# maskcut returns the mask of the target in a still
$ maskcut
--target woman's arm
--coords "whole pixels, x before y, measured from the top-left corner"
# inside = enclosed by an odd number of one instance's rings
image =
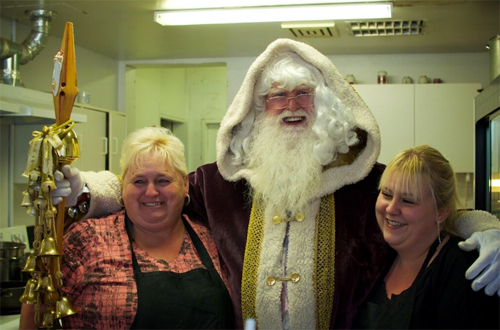
[[[35,330],[39,328],[36,324],[34,320],[35,314],[35,306],[32,304],[27,304],[23,303],[21,309],[20,322],[19,329],[22,330],[30,330],[35,329]]]

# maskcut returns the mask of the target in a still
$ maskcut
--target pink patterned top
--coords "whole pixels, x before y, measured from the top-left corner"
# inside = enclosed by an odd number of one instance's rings
[[[91,329],[129,329],[134,320],[137,309],[138,298],[132,263],[132,257],[129,240],[126,232],[124,210],[104,218],[98,219],[88,219],[77,222],[72,225],[64,237],[64,249],[62,269],[64,276],[63,294],[70,299],[78,313],[74,315],[63,318],[64,328]],[[168,262],[151,257],[133,241],[133,248],[142,272],[165,271],[180,273],[204,267],[198,255],[188,234],[186,233],[179,255],[175,260]],[[227,286],[227,281],[222,271],[215,243],[208,229],[201,225],[190,221],[188,217],[184,215],[185,219],[189,222],[203,243],[209,254],[216,269]]]

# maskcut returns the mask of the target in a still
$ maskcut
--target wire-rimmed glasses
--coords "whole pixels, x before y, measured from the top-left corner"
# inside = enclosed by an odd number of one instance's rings
[[[307,108],[313,105],[314,97],[315,93],[301,93],[295,96],[290,96],[281,95],[270,97],[266,100],[267,103],[270,108],[278,110],[285,109],[288,105],[290,99],[295,99],[297,105],[303,108]]]

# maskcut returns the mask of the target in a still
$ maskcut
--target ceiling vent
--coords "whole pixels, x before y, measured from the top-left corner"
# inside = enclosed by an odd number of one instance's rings
[[[319,22],[309,23],[282,23],[281,26],[284,29],[288,29],[292,33],[294,37],[299,38],[338,38],[340,35],[336,27],[334,22]]]
[[[419,35],[423,33],[426,25],[424,20],[397,20],[393,21],[382,21],[348,22],[352,33],[355,37],[380,36],[404,36]]]

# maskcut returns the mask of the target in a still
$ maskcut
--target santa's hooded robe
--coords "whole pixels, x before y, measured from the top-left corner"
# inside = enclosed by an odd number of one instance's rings
[[[279,39],[274,42],[257,58],[248,71],[240,89],[222,121],[217,137],[217,163],[201,166],[191,177],[189,216],[204,218],[210,226],[221,256],[228,269],[229,281],[237,318],[240,322],[249,317],[256,318],[259,328],[282,328],[282,283],[286,282],[289,329],[324,328],[332,327],[341,328],[350,326],[352,317],[382,270],[386,259],[386,248],[375,218],[375,202],[378,194],[377,184],[384,167],[376,163],[380,150],[380,133],[375,118],[363,101],[328,58],[306,44],[286,39]],[[362,145],[351,153],[342,156],[323,170],[319,189],[311,195],[308,208],[296,220],[273,222],[274,214],[269,214],[249,199],[248,183],[253,171],[243,166],[232,165],[232,154],[229,147],[233,132],[251,109],[254,88],[264,67],[279,53],[292,51],[320,70],[327,85],[346,107],[350,108],[354,114]],[[285,273],[283,269],[283,245],[288,222],[289,228]]]

